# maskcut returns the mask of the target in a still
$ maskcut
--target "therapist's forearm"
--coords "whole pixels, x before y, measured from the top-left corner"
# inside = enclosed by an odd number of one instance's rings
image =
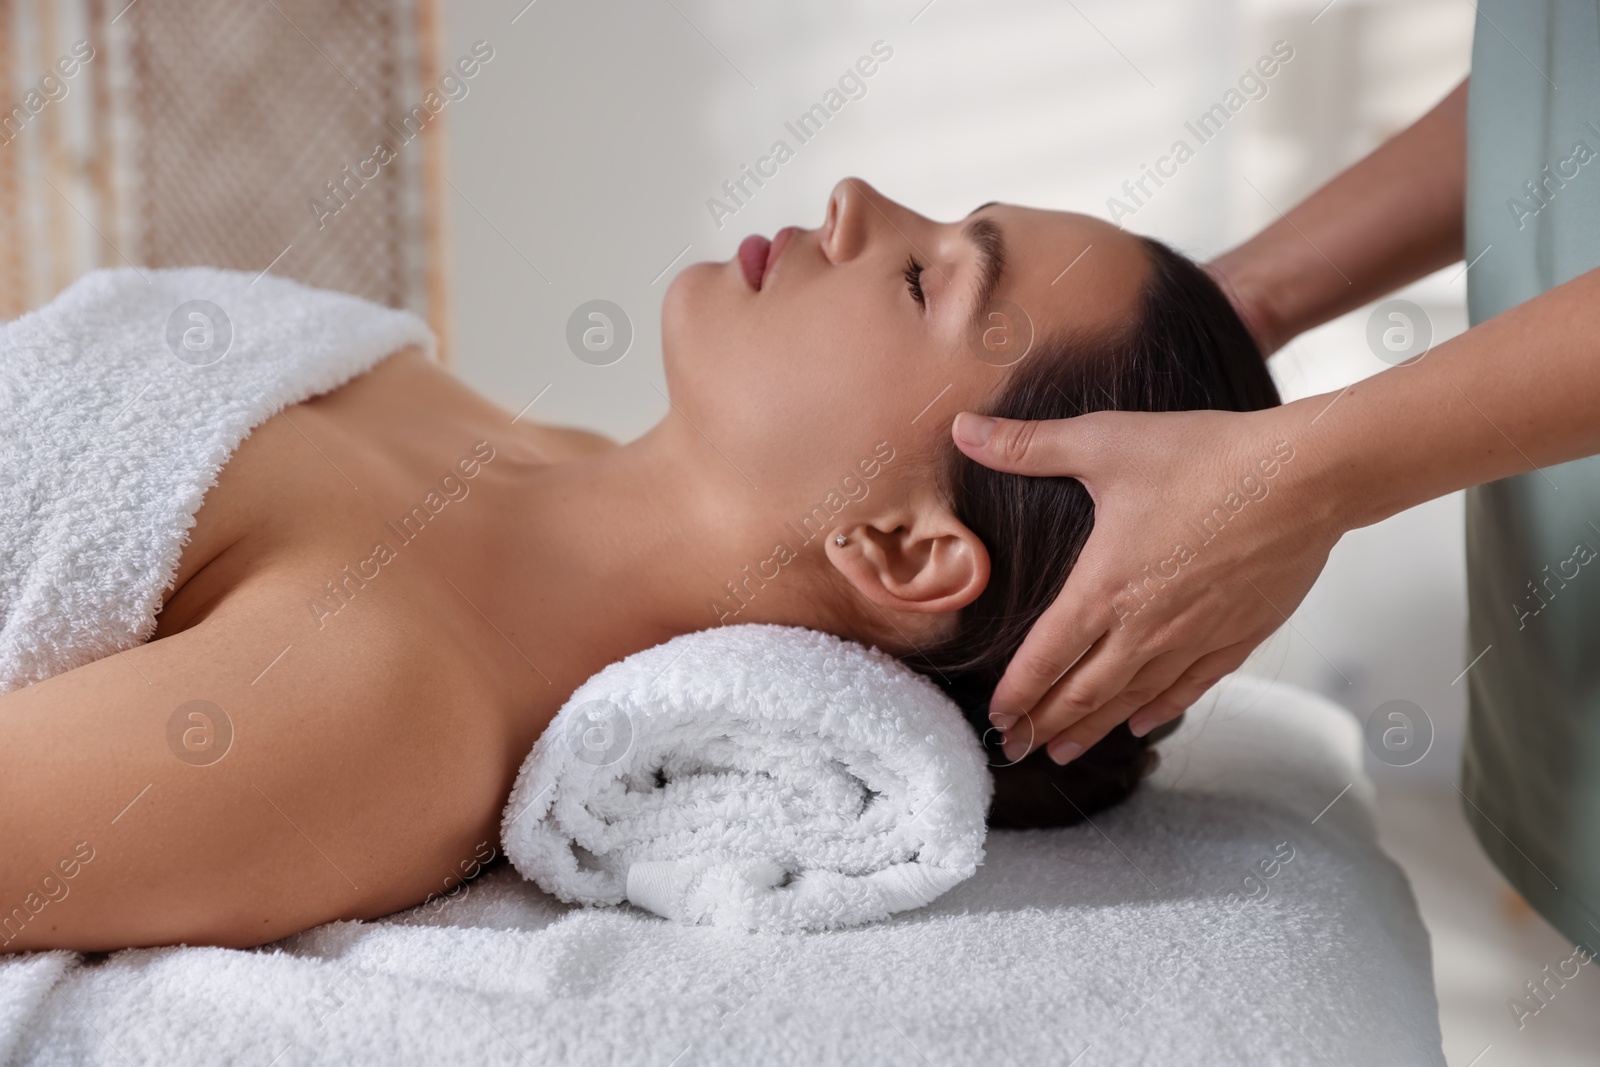
[[[1208,264],[1230,292],[1267,354],[1303,332],[1462,258],[1465,169],[1465,118],[1467,87],[1465,80],[1430,112],[1329,182],[1256,236]]]
[[[1305,451],[1303,498],[1329,522],[1347,529],[1368,525],[1412,506],[1462,488],[1600,453],[1600,270],[1594,270],[1515,307],[1434,348],[1416,362],[1387,370],[1337,393],[1306,398],[1279,409],[1296,430],[1296,452]]]

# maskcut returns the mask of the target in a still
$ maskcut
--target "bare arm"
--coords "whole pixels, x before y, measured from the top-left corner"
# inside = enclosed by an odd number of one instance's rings
[[[507,788],[497,744],[438,668],[454,651],[372,639],[398,626],[372,610],[320,633],[301,624],[307,575],[277,578],[278,587],[230,601],[192,628],[0,697],[0,952],[61,948],[94,951],[182,942],[242,947],[268,942],[327,920],[380,916],[449,888],[463,861],[484,858],[479,842],[498,847],[497,818]],[[261,670],[291,639],[294,646],[268,672]]]
[[[1303,436],[1317,458],[1310,466],[1330,492],[1339,525],[1346,529],[1369,525],[1409,507],[1459,489],[1600,453],[1600,270],[1593,270],[1509,310],[1428,352],[1423,358],[1349,387],[1344,393],[1311,398],[1289,406],[1313,413],[1336,402]]]
[[[1336,177],[1254,237],[1209,264],[1268,355],[1300,333],[1365,304],[1462,257],[1465,177],[1465,116],[1468,84],[1465,80],[1425,116]]]

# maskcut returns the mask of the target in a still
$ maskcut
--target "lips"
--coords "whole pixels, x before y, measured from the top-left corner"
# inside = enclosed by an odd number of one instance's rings
[[[739,246],[737,257],[743,276],[753,290],[759,291],[766,269],[772,242],[761,235],[751,235],[744,239]]]
[[[738,259],[742,274],[753,290],[760,291],[772,268],[787,245],[797,231],[793,226],[783,228],[770,240],[759,235],[752,235],[744,239],[738,250]]]

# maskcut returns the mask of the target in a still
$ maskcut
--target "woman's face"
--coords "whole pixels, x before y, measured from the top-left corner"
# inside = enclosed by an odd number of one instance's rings
[[[888,200],[857,179],[835,186],[819,230],[781,229],[771,242],[749,237],[730,263],[693,265],[674,280],[663,310],[664,360],[675,413],[661,427],[700,461],[698,510],[748,566],[713,606],[719,622],[776,621],[808,625],[902,649],[935,635],[988,584],[988,548],[961,522],[936,477],[956,412],[987,407],[1032,343],[1068,332],[1111,334],[1132,316],[1148,267],[1141,243],[1107,223],[1073,214],[986,204],[958,223],[937,223]],[[761,583],[794,569],[820,576],[825,585],[786,582],[777,593]],[[841,599],[812,593],[847,587],[854,592]]]
[[[750,482],[762,489],[762,502],[796,514],[874,456],[892,448],[898,483],[916,464],[924,480],[958,410],[984,408],[1030,343],[1065,330],[1110,332],[1133,313],[1148,264],[1138,240],[1108,223],[1078,214],[990,204],[957,222],[936,222],[895,203],[858,179],[847,178],[833,188],[819,229],[783,228],[771,239],[748,237],[732,261],[691,265],[673,280],[662,311],[665,371],[675,409]]]

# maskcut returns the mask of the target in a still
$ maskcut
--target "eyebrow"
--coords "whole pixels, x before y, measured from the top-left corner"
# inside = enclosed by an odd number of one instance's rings
[[[973,246],[977,255],[978,277],[977,291],[969,317],[969,331],[978,327],[987,308],[1004,275],[1006,256],[1002,231],[991,218],[973,218],[969,216],[969,220],[963,227],[963,235]]]

